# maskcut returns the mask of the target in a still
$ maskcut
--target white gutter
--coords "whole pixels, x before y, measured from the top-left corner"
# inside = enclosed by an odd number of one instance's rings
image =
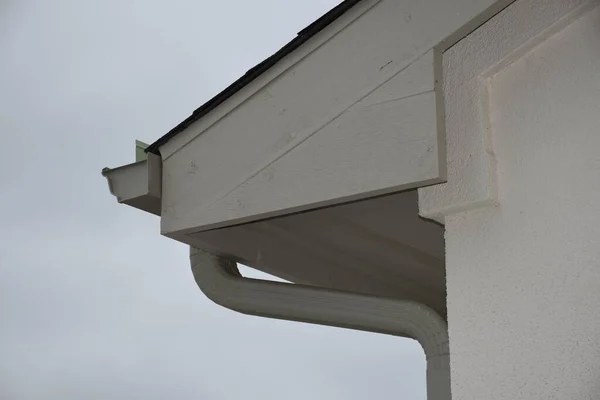
[[[214,302],[222,306],[245,314],[355,329],[412,338],[418,341],[423,348],[427,359],[427,386],[428,400],[451,400],[449,358],[449,344],[446,322],[433,309],[414,301],[385,298],[307,286],[252,279],[242,277],[235,262],[192,247],[190,251],[191,268],[196,282],[205,295]]]
[[[142,158],[138,155],[136,162],[115,168],[103,168],[102,175],[107,179],[110,191],[117,199],[119,203],[126,204],[144,211],[160,216],[161,212],[162,168],[162,162],[160,157],[153,154],[148,154],[147,158]]]

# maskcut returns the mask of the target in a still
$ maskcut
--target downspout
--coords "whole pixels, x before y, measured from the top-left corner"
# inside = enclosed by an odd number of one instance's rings
[[[214,302],[222,306],[245,314],[347,328],[412,338],[418,341],[424,350],[427,361],[427,400],[450,400],[449,342],[446,322],[433,310],[427,306],[413,301],[378,297],[328,289],[245,278],[241,276],[234,262],[201,250],[190,247],[191,268],[196,282],[205,295]]]

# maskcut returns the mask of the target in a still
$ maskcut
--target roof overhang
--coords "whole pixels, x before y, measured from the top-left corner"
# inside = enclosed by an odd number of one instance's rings
[[[365,293],[417,300],[445,316],[445,285],[443,227],[419,218],[416,189],[445,181],[446,165],[443,97],[441,91],[442,52],[509,4],[512,0],[420,0],[363,0],[349,7],[295,47],[249,79],[200,110],[172,133],[152,146],[148,160],[104,172],[119,201],[161,216],[161,233],[182,242],[227,257],[294,282]]]
[[[236,92],[194,121],[159,147],[164,169],[170,178],[164,180],[161,229],[165,235],[183,234],[251,222],[441,183],[446,179],[445,135],[441,67],[442,52],[508,4],[510,0],[424,0],[417,2],[398,0],[364,0],[359,2]]]

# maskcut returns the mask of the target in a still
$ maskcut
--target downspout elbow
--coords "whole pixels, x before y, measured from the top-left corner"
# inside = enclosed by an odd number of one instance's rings
[[[449,346],[446,322],[432,309],[425,305],[413,301],[378,297],[329,289],[252,279],[242,277],[235,262],[192,247],[190,251],[191,266],[195,281],[204,294],[214,302],[222,306],[245,314],[340,327],[387,334],[415,339],[420,343],[424,350],[427,360],[428,400],[450,400],[449,355]]]

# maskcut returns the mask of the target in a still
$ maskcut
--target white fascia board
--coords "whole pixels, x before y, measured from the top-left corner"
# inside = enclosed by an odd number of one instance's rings
[[[205,116],[192,124],[160,147],[160,153],[164,161],[228,114],[286,72],[299,64],[306,58],[337,35],[342,33],[347,27],[380,3],[395,3],[395,8],[401,12],[389,16],[395,19],[394,23],[403,33],[403,41],[393,42],[400,57],[386,66],[380,84],[388,80],[430,50],[435,49],[442,53],[515,0],[420,0],[416,1],[398,0],[363,0],[289,55],[244,87]],[[376,40],[371,43],[374,47],[383,45]],[[345,74],[342,70],[345,66],[339,63],[340,75]]]
[[[176,233],[185,234],[260,220],[440,183],[446,181],[446,170],[444,113],[441,89],[441,52],[509,4],[511,0],[420,0],[364,0],[233,96],[159,148],[165,171],[161,232],[172,237]]]

